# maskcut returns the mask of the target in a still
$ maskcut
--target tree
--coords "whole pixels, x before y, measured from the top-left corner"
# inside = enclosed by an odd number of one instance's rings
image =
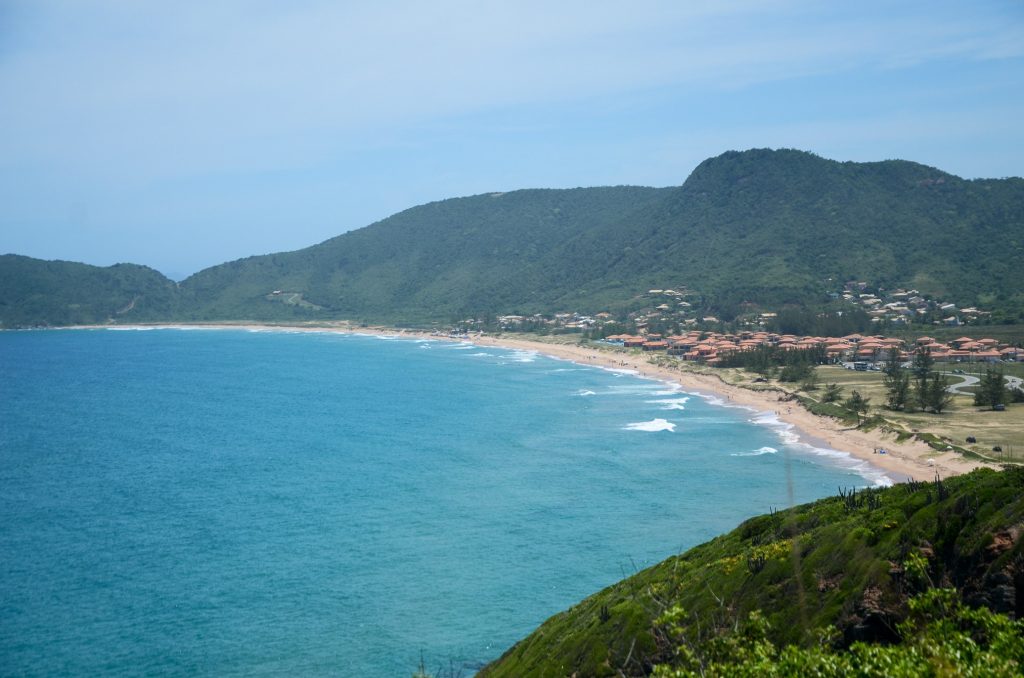
[[[928,378],[934,366],[934,360],[931,355],[930,349],[924,348],[920,348],[915,354],[911,370],[918,381],[922,381]]]
[[[861,423],[860,416],[868,411],[870,398],[864,398],[857,390],[853,390],[849,398],[844,402],[844,406],[849,410],[854,412],[857,416],[857,426],[859,427]]]
[[[920,410],[927,410],[930,406],[931,398],[929,387],[934,361],[931,355],[930,349],[922,348],[916,352],[911,369],[914,378],[913,399]]]
[[[894,411],[904,409],[907,403],[910,390],[910,376],[900,363],[898,350],[890,349],[887,360],[883,369],[884,375],[884,384],[887,390],[886,408]]]
[[[813,368],[809,363],[803,362],[797,362],[783,367],[779,376],[779,380],[783,382],[799,382],[808,378],[814,372]]]
[[[813,391],[818,389],[818,380],[816,371],[812,366],[801,383],[800,390],[807,391]]]
[[[769,378],[774,369],[774,365],[772,351],[770,347],[760,346],[754,351],[747,355],[748,361],[747,368],[765,378]]]
[[[842,387],[835,383],[825,385],[825,391],[822,397],[822,401],[828,403],[834,402],[840,399],[842,394]]]
[[[974,404],[980,406],[987,406],[994,409],[996,405],[1005,403],[1006,397],[1006,390],[1004,378],[1001,370],[995,370],[991,368],[987,368],[984,376],[982,376],[974,399]]]
[[[887,374],[884,378],[884,384],[887,390],[887,396],[886,407],[891,410],[895,411],[904,409],[907,405],[910,392],[910,375],[904,370],[900,369],[891,375]]]
[[[953,400],[954,395],[948,392],[948,383],[946,377],[937,372],[932,372],[926,383],[924,390],[925,394],[926,407],[939,414],[948,407]]]

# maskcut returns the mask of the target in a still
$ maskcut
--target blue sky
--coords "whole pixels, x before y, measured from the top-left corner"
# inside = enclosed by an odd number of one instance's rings
[[[0,0],[0,251],[107,265],[123,261],[148,264],[177,279],[225,260],[307,246],[423,202],[489,191],[618,184],[679,185],[701,160],[731,149],[793,147],[840,160],[912,159],[968,178],[1024,176],[1024,2],[835,2],[774,0],[770,2],[397,2],[243,1],[195,2]]]

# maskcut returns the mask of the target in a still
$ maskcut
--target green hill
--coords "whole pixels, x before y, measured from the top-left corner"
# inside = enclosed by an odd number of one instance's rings
[[[480,678],[579,676],[630,676],[665,675],[812,675],[792,667],[815,665],[822,675],[967,675],[952,669],[995,642],[995,634],[971,629],[974,622],[1002,628],[1011,648],[995,648],[996,655],[1013,660],[998,671],[975,666],[971,675],[1019,675],[1024,666],[1024,624],[969,611],[974,607],[1021,620],[1024,611],[1024,468],[997,472],[985,470],[935,483],[922,483],[835,497],[746,521],[735,530],[619,582],[555,616],[479,673]],[[873,671],[847,672],[857,661],[867,661]],[[956,633],[970,634],[966,648],[957,645]],[[909,661],[908,670],[896,670],[902,661]],[[941,588],[960,591],[955,595],[936,591]]]
[[[451,199],[411,208],[376,223],[301,250],[246,258],[201,270],[164,295],[160,280],[89,267],[94,276],[52,261],[29,273],[25,260],[1,259],[4,305],[21,309],[3,316],[4,325],[63,322],[74,315],[63,311],[94,304],[93,319],[159,317],[165,320],[312,320],[343,319],[407,323],[444,321],[506,313],[627,311],[645,304],[638,296],[650,288],[689,289],[701,307],[728,320],[747,301],[775,308],[787,304],[814,308],[825,300],[826,281],[864,280],[887,288],[912,287],[962,306],[979,305],[1017,319],[1024,310],[1024,179],[966,180],[906,160],[865,163],[837,162],[794,150],[727,152],[700,164],[682,186],[669,188],[617,187],[514,191]],[[145,307],[133,315],[116,313],[137,296]],[[57,303],[26,302],[44,289]],[[84,275],[89,278],[87,299],[80,299],[76,289]]]
[[[68,261],[45,261],[17,255],[1,255],[0,260],[0,327],[57,326],[102,323],[114,320],[128,322],[163,319],[173,317],[178,296],[175,283],[153,269],[133,264],[119,264],[108,267],[99,267]]]
[[[466,314],[505,311],[518,308],[551,308],[592,277],[562,264],[560,254],[577,235],[595,229],[611,229],[642,209],[655,204],[671,189],[613,187],[561,190],[528,190],[451,199],[409,209],[375,224],[299,251],[248,258],[207,269],[182,282],[182,292],[195,318],[253,317],[257,318],[332,317],[409,321],[462,317]],[[302,300],[320,308],[290,303],[292,295],[266,296],[274,290],[302,294]]]
[[[965,305],[976,303],[983,297],[1020,304],[1024,297],[1024,280],[1018,263],[1024,259],[1024,179],[969,181],[912,162],[840,163],[795,150],[730,152],[703,162],[636,235],[632,256],[618,263],[614,273],[641,269],[643,260],[652,261],[650,283],[673,276],[709,295],[718,306],[728,309],[742,300],[803,303],[821,294],[823,280],[868,280],[889,288],[906,285]]]
[[[959,303],[1024,309],[1024,278],[1019,269],[1024,256],[1024,179],[969,181],[911,162],[840,163],[795,150],[729,152],[701,163],[681,187],[661,189],[628,187],[520,191],[447,200],[413,208],[372,225],[300,251],[246,259],[205,270],[182,282],[195,318],[345,317],[390,320],[448,319],[489,314],[626,308],[637,295],[652,287],[685,287],[702,295],[708,308],[729,317],[743,303],[816,305],[823,297],[826,278],[869,280],[878,285],[913,287]],[[311,305],[283,308],[279,298],[266,298],[273,289],[300,294]]]

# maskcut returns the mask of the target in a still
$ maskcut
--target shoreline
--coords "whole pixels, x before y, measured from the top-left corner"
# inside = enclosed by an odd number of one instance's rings
[[[838,421],[813,414],[797,404],[781,401],[776,392],[758,392],[724,383],[716,377],[653,365],[642,355],[632,355],[622,352],[609,354],[590,348],[511,338],[486,336],[470,340],[476,344],[534,351],[586,365],[635,371],[640,377],[670,382],[706,398],[716,398],[725,406],[741,407],[752,411],[753,416],[769,415],[790,426],[800,442],[814,448],[842,452],[881,471],[893,482],[904,482],[908,479],[930,480],[937,471],[942,477],[962,474],[990,464],[967,459],[954,452],[938,453],[923,442],[910,440],[897,443],[894,437],[877,430],[865,431],[847,428]],[[874,454],[876,448],[886,448],[887,454]]]
[[[501,335],[481,335],[464,340],[435,335],[427,331],[378,327],[362,327],[339,323],[335,325],[279,325],[256,323],[170,323],[72,326],[52,329],[223,329],[351,334],[403,337],[444,341],[468,341],[476,345],[534,352],[584,365],[607,369],[630,370],[640,377],[672,383],[705,399],[718,400],[721,406],[749,409],[753,416],[768,415],[786,425],[797,441],[814,449],[843,453],[881,472],[892,482],[905,482],[909,479],[929,480],[937,473],[943,478],[994,465],[965,458],[955,452],[938,453],[926,444],[915,440],[896,442],[895,437],[878,430],[865,431],[848,428],[836,420],[811,413],[798,404],[782,401],[776,392],[760,392],[724,383],[717,377],[651,364],[645,355],[635,355],[622,351],[605,351],[577,345],[541,341]],[[875,448],[885,448],[886,454],[874,454]]]

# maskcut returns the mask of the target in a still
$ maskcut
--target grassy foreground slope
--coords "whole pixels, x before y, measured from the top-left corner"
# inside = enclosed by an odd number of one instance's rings
[[[733,531],[617,583],[553,617],[479,673],[480,677],[648,676],[658,664],[663,675],[706,668],[754,619],[764,640],[771,645],[820,648],[823,643],[842,653],[854,643],[899,643],[907,631],[899,623],[907,618],[912,598],[938,587],[957,588],[961,602],[1021,619],[1024,612],[1024,468],[1015,468],[1001,472],[983,470],[937,483],[922,483],[829,498],[747,521]]]
[[[0,328],[105,323],[112,320],[135,321],[166,319],[173,317],[177,300],[177,291],[175,283],[153,269],[133,264],[117,264],[106,268],[68,261],[46,261],[18,255],[0,255]]]

